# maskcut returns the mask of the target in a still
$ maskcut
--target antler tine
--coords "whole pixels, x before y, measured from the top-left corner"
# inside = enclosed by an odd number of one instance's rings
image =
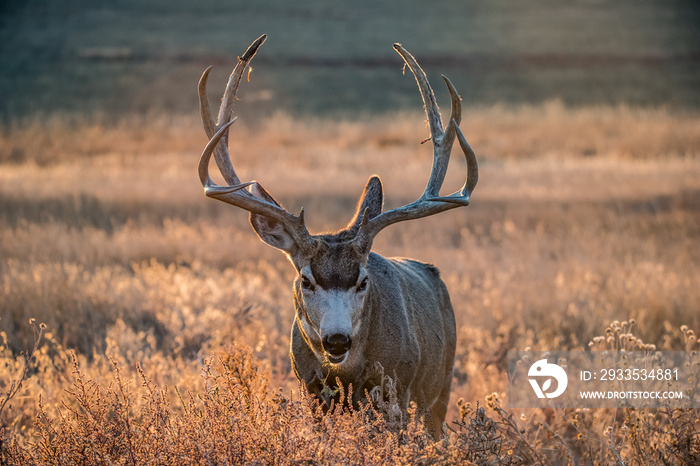
[[[211,116],[211,111],[208,96],[207,98],[206,86],[209,74],[213,67],[213,65],[211,65],[205,69],[198,83],[198,91],[200,114],[207,137],[211,139],[217,131],[215,122]]]
[[[451,111],[450,120],[454,120],[458,126],[461,122],[462,115],[461,102],[461,98],[453,85],[449,79],[445,75],[441,75],[447,87],[450,94],[451,100]]]
[[[393,47],[402,57],[412,72],[420,90],[430,129],[434,150],[433,164],[429,180],[424,193],[425,197],[438,197],[440,188],[443,184],[449,162],[450,153],[455,133],[450,119],[447,134],[443,129],[440,113],[433,91],[424,72],[415,59],[402,45],[397,43]],[[455,115],[461,120],[461,105],[459,101],[459,97],[450,82],[446,79],[446,83],[452,98],[452,111],[451,120]]]
[[[445,76],[441,75],[449,91],[451,99],[451,112],[446,131],[441,142],[441,147],[446,148],[446,166],[449,161],[449,157],[454,140],[456,127],[461,123],[461,98],[449,79]]]
[[[418,64],[413,56],[399,43],[395,43],[393,47],[402,57],[414,76],[419,87],[422,96],[427,117],[431,133],[431,138],[435,141],[443,136],[444,133],[438,106],[432,89],[423,70]]]
[[[207,137],[212,138],[217,131],[232,120],[233,114],[233,105],[236,99],[236,95],[245,70],[259,48],[268,37],[264,34],[253,42],[242,56],[238,57],[238,61],[229,78],[219,110],[217,122],[213,120],[210,106],[206,91],[206,85],[212,66],[208,67],[203,73],[198,84],[198,92],[200,107],[200,114]],[[224,144],[215,148],[214,156],[221,174],[230,186],[239,185],[240,181],[232,165],[228,151],[228,132],[223,134]]]
[[[466,198],[467,205],[468,204],[470,196],[474,189],[478,181],[478,166],[476,156],[473,150],[466,140],[459,126],[455,125],[456,132],[458,141],[466,159],[467,169],[467,178],[460,192],[455,194],[459,194],[460,197]]]
[[[206,145],[201,157],[198,170],[200,181],[205,189],[205,193],[209,196],[213,193],[232,192],[237,191],[253,183],[240,184],[240,182],[234,185],[230,185],[226,187],[216,185],[211,179],[209,175],[208,168],[211,156],[214,151],[219,148],[219,143],[225,133],[236,120],[236,117],[221,127],[213,136]]]
[[[209,74],[213,67],[209,66],[203,73],[198,84],[198,92],[200,107],[200,113],[205,132],[209,138],[212,138],[220,128],[214,121],[211,115],[211,111],[206,91],[206,86]],[[220,172],[224,178],[228,185],[238,185],[240,182],[231,163],[226,144],[214,148],[216,162]],[[235,121],[234,118],[231,122]]]
[[[458,126],[461,121],[461,98],[448,78],[442,75],[451,97],[451,114],[445,131],[443,128],[440,113],[433,91],[424,72],[415,59],[401,44],[394,44],[394,48],[402,57],[414,75],[422,96],[431,133],[434,151],[433,164],[428,182],[423,193],[419,199],[407,205],[384,212],[371,219],[363,218],[359,235],[360,241],[368,245],[376,234],[384,228],[394,223],[430,216],[456,207],[468,205],[471,194],[478,180],[478,168],[475,154],[467,142]],[[439,195],[447,170],[455,135],[466,158],[467,168],[466,180],[461,190],[447,196]]]
[[[265,42],[267,38],[266,34],[263,34],[251,44],[243,55],[238,58],[238,62],[231,74],[220,106],[217,124],[220,127],[231,119],[233,112],[233,108],[236,98],[237,91],[243,76],[245,69],[256,53],[259,47]]]

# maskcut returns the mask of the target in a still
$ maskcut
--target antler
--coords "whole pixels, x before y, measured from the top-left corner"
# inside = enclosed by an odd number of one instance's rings
[[[206,91],[206,85],[211,66],[203,72],[198,85],[200,112],[205,132],[210,139],[201,156],[199,164],[199,177],[206,195],[280,223],[301,248],[311,248],[315,244],[305,226],[303,209],[297,217],[280,206],[268,192],[256,181],[241,183],[233,167],[228,150],[228,130],[237,118],[233,117],[233,108],[238,88],[245,70],[259,48],[268,37],[264,34],[251,44],[244,54],[238,58],[238,62],[230,76],[219,110],[217,122],[213,120]],[[219,186],[211,180],[208,170],[211,154],[214,154],[217,165],[228,186]],[[256,196],[244,189],[250,185]],[[223,138],[224,144],[219,144]]]
[[[379,214],[371,218],[368,209],[363,213],[356,240],[365,247],[370,247],[374,236],[381,230],[394,223],[425,217],[458,207],[468,205],[471,194],[478,181],[478,169],[475,155],[458,126],[461,121],[461,100],[450,80],[443,76],[451,98],[451,112],[446,131],[443,128],[440,113],[433,91],[424,72],[410,53],[397,43],[393,46],[411,70],[416,80],[423,99],[434,148],[434,159],[429,179],[423,194],[414,202]],[[249,211],[253,215],[260,215],[281,225],[292,237],[298,246],[304,250],[312,250],[317,244],[306,228],[303,210],[296,216],[287,211],[256,181],[241,183],[233,167],[228,150],[228,130],[235,121],[233,117],[233,105],[245,69],[266,39],[265,34],[252,43],[245,53],[241,56],[229,79],[222,101],[216,123],[212,118],[206,91],[206,84],[211,67],[205,69],[198,86],[201,116],[206,134],[210,139],[202,154],[199,165],[199,176],[206,195]],[[466,158],[467,170],[465,183],[459,191],[447,196],[440,196],[439,192],[444,181],[455,136]],[[228,186],[219,186],[210,179],[208,168],[212,153]],[[370,182],[380,187],[379,178],[373,178]],[[245,189],[250,186],[252,193]],[[225,144],[219,144],[223,138]]]
[[[451,97],[451,114],[447,126],[447,130],[443,130],[439,109],[432,89],[424,72],[410,53],[398,42],[393,47],[401,56],[414,75],[422,96],[430,129],[434,152],[433,165],[427,185],[419,199],[407,205],[384,212],[370,219],[367,210],[362,219],[359,236],[360,241],[370,244],[375,235],[385,227],[398,222],[430,216],[454,208],[468,205],[471,194],[478,181],[478,168],[475,154],[464,137],[458,125],[461,121],[461,98],[448,78],[442,75]],[[460,190],[448,196],[440,196],[439,192],[444,181],[455,136],[458,140],[466,159],[467,171],[465,183]]]

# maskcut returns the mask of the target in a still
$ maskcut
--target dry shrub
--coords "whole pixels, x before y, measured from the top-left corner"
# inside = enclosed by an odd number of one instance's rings
[[[447,439],[435,443],[425,436],[416,413],[396,413],[388,396],[375,397],[376,406],[349,413],[336,406],[327,417],[318,415],[316,402],[299,391],[288,357],[293,271],[282,255],[256,240],[244,214],[204,198],[196,178],[196,157],[205,141],[199,122],[162,118],[154,122],[134,119],[111,126],[99,122],[37,122],[5,128],[0,136],[0,382],[2,462],[32,464],[78,462],[111,464],[212,462],[287,463],[415,463],[544,464],[612,462],[689,464],[698,457],[698,426],[692,410],[513,410],[503,408],[507,350],[522,348],[571,350],[654,344],[657,349],[698,351],[693,328],[700,328],[699,248],[698,115],[621,108],[568,109],[553,103],[545,108],[494,108],[469,111],[461,125],[480,158],[481,178],[469,210],[445,214],[384,231],[374,244],[385,255],[408,256],[437,264],[450,291],[459,330]],[[260,126],[235,128],[231,150],[242,178],[258,178],[293,211],[305,206],[312,232],[339,226],[349,219],[364,182],[372,171],[382,174],[390,206],[412,200],[422,190],[430,163],[430,147],[418,143],[428,133],[420,115],[401,115],[358,122],[302,121],[280,114]],[[29,317],[46,324],[41,345],[31,354],[35,341]],[[457,159],[445,183],[462,184],[463,163]],[[607,326],[617,316],[625,316],[618,325]]]
[[[699,426],[694,409],[635,410],[547,409],[522,410],[519,417],[502,407],[499,393],[487,395],[485,408],[458,400],[459,420],[448,427],[446,438],[436,442],[427,436],[412,404],[402,422],[391,422],[391,414],[367,404],[357,411],[343,406],[342,399],[352,387],[342,387],[341,401],[324,415],[321,405],[302,390],[288,391],[270,386],[270,366],[254,357],[251,347],[233,343],[197,365],[200,376],[173,385],[155,382],[159,369],[146,370],[139,364],[128,367],[108,356],[92,363],[48,340],[52,351],[42,351],[34,364],[35,374],[27,377],[33,383],[54,379],[60,372],[64,393],[58,402],[49,403],[40,394],[34,427],[24,426],[32,435],[17,435],[16,426],[3,428],[0,439],[2,464],[339,464],[574,464],[585,463],[652,464],[695,464],[700,458]],[[613,334],[619,334],[627,327],[622,340],[646,345],[631,333],[628,322],[611,324]],[[699,350],[692,330],[682,329],[692,351]],[[617,348],[615,341],[604,339],[609,349]],[[591,343],[602,344],[598,336]]]
[[[158,386],[137,363],[135,370],[127,370],[110,358],[111,373],[98,382],[82,371],[76,355],[71,356],[71,385],[60,405],[49,407],[40,399],[33,437],[25,442],[14,436],[2,439],[2,460],[12,464],[203,464],[296,464],[310,462],[314,464],[384,464],[388,461],[410,462],[431,460],[430,449],[419,448],[430,443],[413,409],[410,420],[399,430],[388,428],[380,412],[368,405],[359,410],[347,412],[339,405],[324,416],[320,405],[302,391],[296,395],[287,395],[282,391],[271,391],[268,385],[269,373],[246,346],[233,345],[216,358],[208,358],[201,367],[202,375],[196,386],[184,392],[180,387]]]

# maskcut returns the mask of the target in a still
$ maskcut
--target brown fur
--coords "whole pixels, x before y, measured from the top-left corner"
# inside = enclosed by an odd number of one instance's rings
[[[295,373],[311,393],[330,404],[329,391],[337,386],[336,378],[346,388],[352,384],[352,402],[356,407],[362,400],[365,394],[383,382],[375,369],[377,362],[394,381],[400,406],[404,412],[412,400],[429,421],[428,430],[436,438],[440,437],[449,399],[456,342],[456,329],[454,315],[448,292],[435,266],[409,259],[399,258],[388,259],[368,251],[368,246],[356,238],[364,214],[369,218],[380,214],[383,196],[379,177],[371,177],[365,188],[353,219],[346,229],[336,233],[313,236],[317,246],[313,252],[305,254],[287,238],[279,239],[285,234],[281,225],[251,214],[251,222],[261,239],[278,248],[281,243],[299,273],[293,285],[295,318],[292,330],[290,355]],[[366,270],[369,285],[358,318],[360,323],[347,358],[342,364],[331,364],[326,357],[318,331],[320,324],[309,313],[302,285],[303,270],[309,270],[317,287],[324,290],[353,290],[361,270]]]
[[[353,403],[357,405],[365,393],[381,383],[373,369],[375,362],[380,362],[388,376],[396,378],[399,401],[404,412],[409,401],[414,401],[422,412],[429,412],[433,425],[428,427],[434,437],[439,437],[448,405],[456,343],[456,330],[453,310],[447,290],[435,266],[411,260],[396,258],[388,259],[370,252],[367,268],[371,284],[368,298],[362,312],[363,328],[362,341],[363,351],[339,368],[326,366],[320,363],[316,355],[322,348],[312,346],[300,323],[304,311],[297,280],[294,287],[294,300],[296,316],[292,331],[291,358],[296,376],[306,384],[307,389],[321,399],[324,382],[330,386],[336,386],[336,377],[346,387],[353,383]]]

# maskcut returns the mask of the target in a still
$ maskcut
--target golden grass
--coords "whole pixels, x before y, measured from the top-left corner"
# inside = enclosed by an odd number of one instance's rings
[[[664,350],[698,349],[696,337],[681,325],[700,330],[699,248],[700,230],[700,119],[697,115],[625,108],[566,109],[555,102],[541,108],[490,108],[471,111],[461,126],[480,159],[480,179],[470,207],[388,229],[378,237],[374,248],[387,255],[405,255],[437,264],[448,286],[457,315],[458,343],[448,439],[435,443],[425,437],[417,419],[367,411],[317,420],[314,403],[299,392],[288,357],[293,270],[282,255],[261,243],[250,229],[244,213],[202,196],[195,167],[205,139],[195,119],[131,119],[111,125],[98,121],[38,121],[0,130],[0,397],[23,375],[25,357],[19,352],[34,345],[33,318],[47,326],[22,386],[2,409],[1,461],[22,464],[82,462],[99,464],[239,462],[452,463],[461,461],[546,464],[623,461],[684,463],[700,456],[694,411],[505,410],[505,354],[509,350],[583,349],[613,321],[635,320],[634,336]],[[305,206],[311,231],[337,228],[347,222],[365,180],[372,172],[382,175],[389,207],[411,200],[421,193],[430,165],[430,146],[418,143],[428,133],[419,114],[350,121],[298,121],[284,114],[232,133],[232,155],[242,179],[256,178],[290,208]],[[464,163],[455,156],[445,189],[460,186]]]

